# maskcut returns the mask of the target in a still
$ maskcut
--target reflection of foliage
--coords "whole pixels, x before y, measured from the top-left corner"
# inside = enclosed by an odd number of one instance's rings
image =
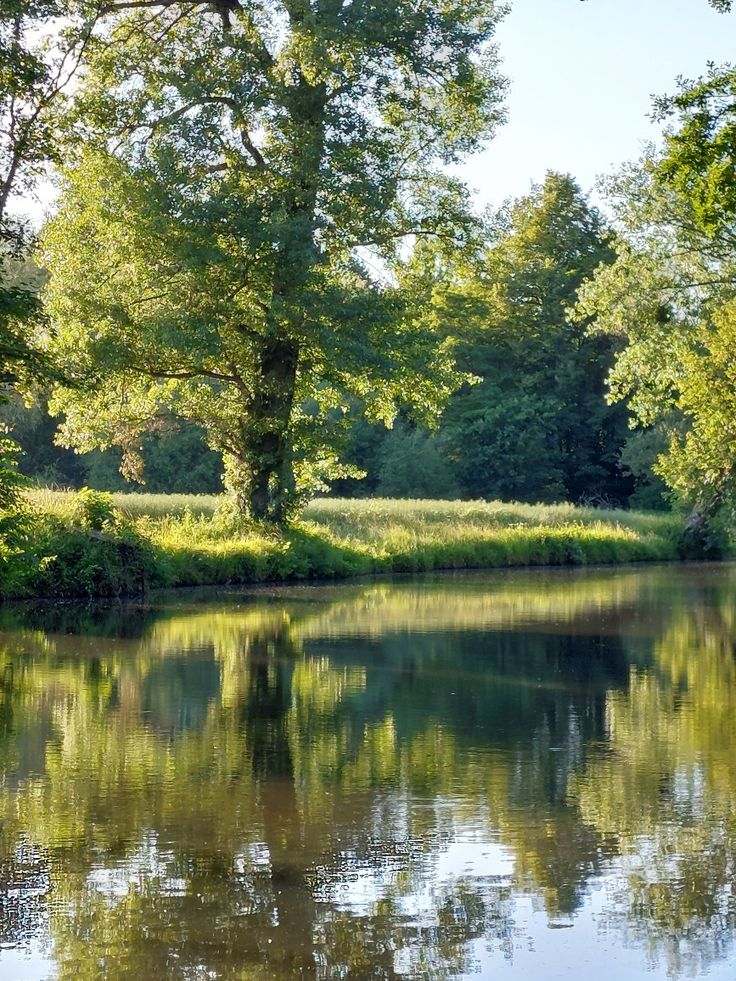
[[[736,710],[736,662],[734,658],[734,617],[730,587],[721,594],[704,592],[671,622],[654,649],[656,670],[632,670],[629,691],[609,693],[607,711],[610,744],[601,754],[595,754],[572,786],[583,817],[601,833],[614,839],[623,856],[623,877],[613,891],[609,914],[613,923],[627,917],[632,934],[645,941],[654,954],[662,953],[674,973],[699,969],[731,943],[736,922],[731,893],[736,869],[736,789],[733,766],[735,747],[733,721]]]
[[[444,978],[473,969],[474,942],[481,938],[502,956],[511,956],[515,897],[524,893],[543,905],[551,921],[567,921],[578,910],[591,877],[610,870],[609,921],[656,954],[680,936],[682,966],[697,945],[706,959],[729,942],[735,925],[725,889],[736,870],[732,845],[736,807],[730,728],[736,694],[729,573],[724,597],[698,590],[697,573],[651,570],[546,580],[499,576],[492,590],[472,577],[419,588],[410,583],[290,592],[282,602],[268,596],[244,604],[137,611],[127,636],[105,637],[114,627],[113,613],[92,617],[83,636],[29,629],[5,634],[0,673],[1,867],[17,882],[22,902],[3,912],[3,928],[16,945],[48,929],[60,978],[96,978],[102,956],[109,978],[150,974],[171,978],[206,969],[223,978],[316,976]],[[457,841],[495,841],[506,857],[503,874],[439,871]],[[679,582],[692,612],[635,621],[637,592],[652,606],[665,589],[679,605]],[[619,638],[620,630],[638,633],[627,658]],[[413,611],[422,630],[407,638]],[[605,613],[607,633],[593,634]]]

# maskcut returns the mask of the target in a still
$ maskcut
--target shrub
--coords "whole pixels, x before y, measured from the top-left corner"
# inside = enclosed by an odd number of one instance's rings
[[[111,530],[119,524],[119,518],[115,509],[113,497],[110,493],[93,490],[85,487],[74,496],[71,514],[73,522],[83,529],[96,531]]]

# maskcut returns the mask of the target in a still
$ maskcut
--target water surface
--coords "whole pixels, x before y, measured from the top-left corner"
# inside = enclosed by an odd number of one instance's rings
[[[197,599],[192,595],[127,607],[5,610],[0,615],[0,979],[40,979],[494,978],[545,979],[733,978],[736,974],[736,660],[736,567],[706,565],[613,570],[513,572],[259,591]]]

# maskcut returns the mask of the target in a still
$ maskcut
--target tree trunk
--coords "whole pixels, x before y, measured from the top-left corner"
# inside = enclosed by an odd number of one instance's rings
[[[249,472],[247,499],[247,508],[252,518],[280,523],[284,520],[291,480],[290,445],[290,425],[295,392],[299,352],[298,344],[292,339],[275,337],[266,339],[259,353],[258,384],[248,407],[244,429],[245,457]]]
[[[308,290],[312,270],[319,261],[319,250],[316,243],[316,212],[325,137],[324,114],[328,95],[323,84],[312,85],[302,77],[289,93],[288,108],[294,127],[290,181],[280,203],[288,217],[279,230],[280,247],[275,259],[267,331],[257,350],[255,391],[249,402],[242,428],[243,462],[246,468],[247,500],[242,503],[254,519],[283,523],[293,496],[293,473],[291,463],[291,419],[294,402],[300,351],[299,339],[304,329],[303,301],[302,292]],[[289,14],[299,21],[299,10],[292,10]]]

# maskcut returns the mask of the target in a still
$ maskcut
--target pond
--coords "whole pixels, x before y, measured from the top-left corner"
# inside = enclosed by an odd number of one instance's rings
[[[736,566],[683,565],[602,570],[505,572],[166,597],[131,606],[4,609],[0,615],[0,979],[46,979],[489,978],[550,979],[733,978],[736,972]]]

